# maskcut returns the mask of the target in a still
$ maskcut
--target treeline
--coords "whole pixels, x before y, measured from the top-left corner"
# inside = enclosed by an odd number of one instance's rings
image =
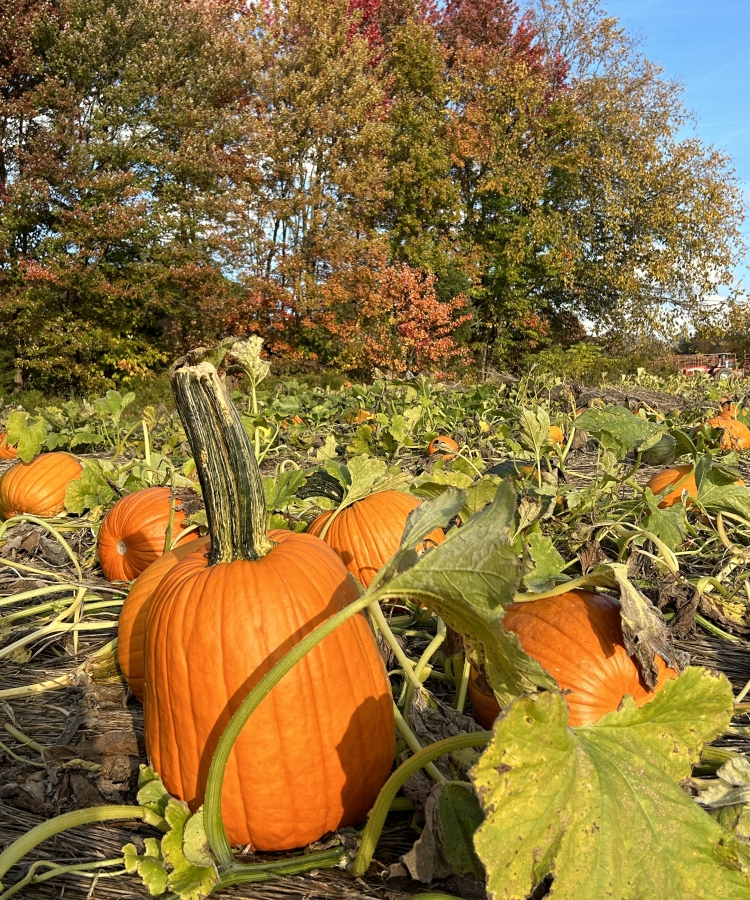
[[[264,0],[243,4],[214,0],[0,0],[0,371],[29,387],[86,390],[164,366],[181,349],[226,334],[260,333],[283,367],[329,366],[364,376],[375,367],[396,372],[508,365],[532,349],[570,345],[583,338],[582,320],[592,322],[615,344],[662,332],[729,276],[740,249],[741,197],[728,160],[696,139],[679,137],[686,120],[678,85],[668,82],[594,0],[531,0],[523,9],[505,0]]]

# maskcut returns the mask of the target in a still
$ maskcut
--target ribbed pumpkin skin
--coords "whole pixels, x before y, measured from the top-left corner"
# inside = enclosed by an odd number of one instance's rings
[[[657,496],[671,484],[676,484],[693,471],[693,465],[678,465],[664,470],[653,476],[648,482],[646,486],[651,489],[652,493]],[[687,491],[690,497],[695,498],[697,494],[697,486],[694,474],[692,474],[679,487],[667,494],[659,504],[659,508],[666,508],[671,507],[680,502],[683,491]]]
[[[171,490],[167,487],[152,487],[134,493],[120,499],[107,514],[100,528],[98,539],[98,555],[106,578],[110,581],[131,581],[143,573],[149,565],[164,553],[165,536],[169,523],[171,504]],[[175,510],[172,532],[172,543],[176,540],[184,527],[185,513],[181,509]],[[196,536],[193,531],[186,536],[191,540]]]
[[[146,630],[145,724],[148,753],[169,792],[197,807],[202,802],[210,761],[221,733],[246,694],[303,636],[358,597],[357,590],[340,560],[326,545],[306,534],[274,532],[269,536],[279,543],[263,559],[208,566],[203,554],[191,554],[165,576],[152,599]],[[366,619],[359,614],[337,629],[295,666],[258,707],[235,745],[226,773],[221,807],[230,842],[268,851],[304,846],[329,831],[362,821],[390,772],[394,750],[394,725],[390,685]]]
[[[579,726],[592,724],[608,713],[617,709],[626,693],[633,696],[637,707],[642,706],[671,679],[677,677],[677,672],[669,667],[657,656],[658,679],[655,692],[648,689],[635,662],[628,656],[623,643],[619,602],[616,598],[582,591],[574,591],[553,597],[530,602],[513,604],[506,608],[502,625],[509,631],[516,633],[524,651],[539,662],[546,671],[556,679],[561,690],[567,691],[566,700],[570,709],[569,726]],[[493,697],[480,697],[477,721],[490,728],[500,710]],[[478,686],[470,680],[469,691],[473,706]],[[494,716],[487,700],[495,704]]]
[[[0,460],[16,459],[18,455],[18,451],[16,447],[9,446],[7,442],[7,432],[2,432],[0,435]]]
[[[409,513],[423,502],[418,497],[398,491],[388,490],[367,497],[346,508],[335,518],[323,539],[335,552],[361,584],[368,587],[381,567],[393,557],[399,547]],[[332,513],[326,512],[317,517],[309,526],[307,533],[318,537]],[[435,529],[426,540],[438,544],[444,542],[445,536],[442,529]]]
[[[133,584],[121,610],[118,626],[118,662],[130,688],[139,701],[143,703],[145,629],[151,598],[164,577],[174,566],[188,555],[195,552],[205,552],[210,545],[210,539],[206,537],[199,540],[186,542],[152,562]]]
[[[55,452],[40,455],[28,463],[18,462],[5,472],[0,479],[0,517],[7,519],[15,515],[26,513],[42,517],[52,517],[62,512],[65,507],[65,492],[68,484],[72,481],[80,478],[83,470],[81,464],[73,457],[66,453]]]

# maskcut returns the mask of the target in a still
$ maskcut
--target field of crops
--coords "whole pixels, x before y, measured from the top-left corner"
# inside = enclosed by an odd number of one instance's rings
[[[482,384],[442,384],[421,376],[329,389],[272,377],[253,338],[180,359],[171,373],[177,408],[139,406],[137,396],[110,391],[105,397],[30,410],[0,409],[0,757],[0,899],[165,897],[198,900],[216,892],[239,898],[537,898],[644,900],[750,897],[750,522],[750,380],[658,379],[644,373],[616,384],[588,387],[531,373],[521,378],[499,375]]]

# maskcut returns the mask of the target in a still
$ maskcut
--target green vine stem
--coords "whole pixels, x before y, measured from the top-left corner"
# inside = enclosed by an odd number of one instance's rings
[[[410,749],[414,753],[420,752],[423,748],[417,737],[413,732],[397,705],[394,702],[394,715],[396,727]],[[447,780],[437,768],[433,762],[426,764],[425,768],[432,779],[437,783],[444,784]]]
[[[210,565],[239,559],[253,560],[264,556],[274,545],[267,536],[267,512],[261,477],[251,442],[242,424],[239,414],[229,398],[214,366],[204,359],[206,350],[196,350],[179,360],[172,369],[171,382],[177,408],[187,434],[202,490],[211,537]]]
[[[8,605],[15,605],[24,600],[44,597],[54,593],[76,592],[79,585],[69,584],[54,584],[13,595],[0,600],[0,607]]]
[[[390,777],[380,792],[368,820],[362,839],[359,851],[353,867],[353,874],[360,876],[367,872],[390,807],[398,791],[409,778],[427,764],[444,755],[462,749],[487,745],[492,737],[492,732],[476,732],[469,734],[463,734],[444,739],[428,746],[404,762]]]
[[[458,688],[455,707],[459,713],[463,713],[467,697],[469,677],[470,677],[471,665],[469,658],[467,656],[463,661],[462,672],[460,678],[460,683]]]
[[[102,874],[101,870],[110,866],[124,866],[124,857],[105,860],[99,860],[91,862],[67,865],[61,865],[45,860],[37,861],[30,866],[26,876],[0,895],[0,900],[7,900],[28,885],[42,883],[64,874],[76,874],[86,877],[100,877]],[[122,874],[125,869],[121,869],[115,872],[106,873],[106,877]],[[37,875],[37,870],[43,867],[49,867],[50,871]]]
[[[383,636],[403,670],[408,681],[417,689],[421,688],[421,683],[416,676],[414,672],[414,665],[406,654],[393,633],[379,605],[372,605],[368,611],[371,619]]]
[[[16,864],[34,848],[50,838],[71,828],[94,823],[119,820],[140,820],[165,833],[170,829],[163,818],[146,807],[117,805],[115,806],[101,806],[69,812],[41,823],[17,839],[0,854],[0,879]]]
[[[319,868],[332,868],[338,866],[348,855],[347,849],[341,846],[326,850],[266,863],[245,864],[235,863],[222,870],[220,879],[215,888],[216,890],[236,884],[266,881],[276,877],[299,874]]]

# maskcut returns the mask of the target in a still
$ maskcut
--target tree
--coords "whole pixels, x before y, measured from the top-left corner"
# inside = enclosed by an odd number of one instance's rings
[[[199,302],[205,293],[230,294],[232,289],[220,266],[228,250],[221,224],[226,215],[225,192],[238,158],[228,151],[236,137],[232,115],[240,96],[235,75],[242,49],[227,26],[232,11],[207,3],[175,4],[166,0],[64,0],[17,6],[9,2],[2,8],[4,35],[14,28],[4,60],[0,129],[2,136],[2,207],[0,211],[0,321],[19,370],[38,387],[84,388],[139,372],[166,361],[174,345],[168,331],[200,331]]]
[[[619,333],[637,341],[640,334],[670,333],[673,321],[696,313],[701,296],[728,280],[741,248],[739,229],[742,213],[740,195],[727,158],[694,138],[678,137],[686,119],[677,84],[664,80],[659,69],[640,55],[633,40],[591,0],[533,0],[522,46],[531,51],[515,66],[517,39],[510,39],[500,56],[490,48],[477,52],[477,39],[460,38],[452,75],[458,96],[456,130],[459,153],[456,176],[461,184],[465,212],[464,240],[477,254],[480,277],[472,299],[479,312],[478,334],[489,352],[507,356],[516,336],[516,322],[535,312],[552,323],[564,313],[586,318],[611,339]]]

